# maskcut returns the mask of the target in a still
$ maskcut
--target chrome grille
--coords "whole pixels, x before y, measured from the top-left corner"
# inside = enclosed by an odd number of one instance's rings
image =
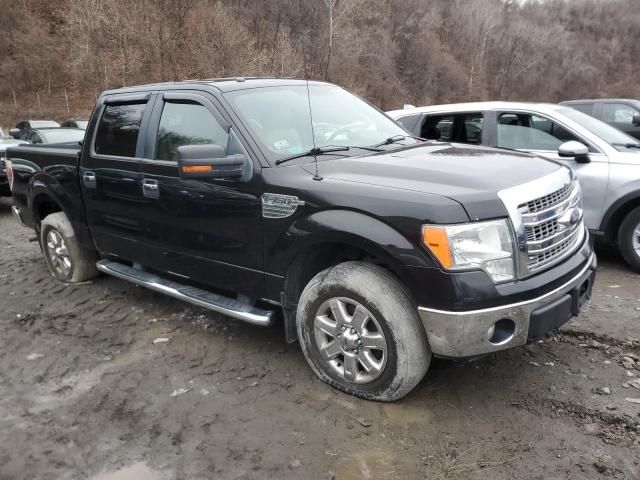
[[[518,210],[520,212],[526,240],[526,272],[533,273],[550,266],[563,258],[571,252],[584,237],[584,228],[582,218],[582,200],[579,186],[572,182],[549,194],[519,205]]]
[[[533,213],[545,210],[567,199],[571,193],[572,189],[572,183],[566,185],[562,188],[550,194],[533,200],[526,203],[526,211],[522,213]]]

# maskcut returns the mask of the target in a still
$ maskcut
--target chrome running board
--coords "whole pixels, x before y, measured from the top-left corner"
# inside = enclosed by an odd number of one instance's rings
[[[168,280],[156,275],[116,262],[108,260],[100,260],[96,265],[101,272],[120,278],[169,296],[255,325],[264,326],[271,326],[274,312],[258,308],[244,302],[200,289]]]

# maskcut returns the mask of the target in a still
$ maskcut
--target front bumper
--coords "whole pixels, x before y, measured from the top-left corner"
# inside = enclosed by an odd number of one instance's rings
[[[582,269],[567,282],[536,298],[507,305],[468,311],[448,311],[419,307],[419,313],[426,331],[432,352],[437,356],[456,358],[477,356],[522,345],[541,337],[544,333],[565,323],[573,316],[577,315],[581,307],[590,298],[595,276],[597,261],[593,252]]]

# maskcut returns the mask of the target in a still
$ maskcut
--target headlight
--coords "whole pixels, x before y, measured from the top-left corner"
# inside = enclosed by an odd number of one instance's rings
[[[512,238],[507,220],[491,221],[443,226],[439,225],[423,225],[422,230],[422,242],[435,256],[446,270],[461,270],[482,269],[490,276],[495,283],[509,281],[515,279]]]

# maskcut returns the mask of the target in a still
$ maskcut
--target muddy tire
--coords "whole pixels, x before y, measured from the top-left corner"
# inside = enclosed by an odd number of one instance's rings
[[[40,240],[43,252],[48,268],[53,276],[66,283],[76,283],[88,280],[97,276],[98,272],[95,264],[98,259],[97,252],[80,247],[70,222],[63,212],[49,214],[41,223]]]
[[[627,263],[636,271],[640,272],[640,206],[627,214],[620,227],[618,234],[618,244],[620,252]]]
[[[304,354],[312,369],[323,381],[340,390],[365,399],[381,401],[395,401],[409,393],[423,378],[431,361],[431,353],[425,332],[417,312],[417,308],[407,291],[393,275],[378,266],[357,262],[346,262],[322,271],[309,282],[299,300],[296,319],[299,340]]]

